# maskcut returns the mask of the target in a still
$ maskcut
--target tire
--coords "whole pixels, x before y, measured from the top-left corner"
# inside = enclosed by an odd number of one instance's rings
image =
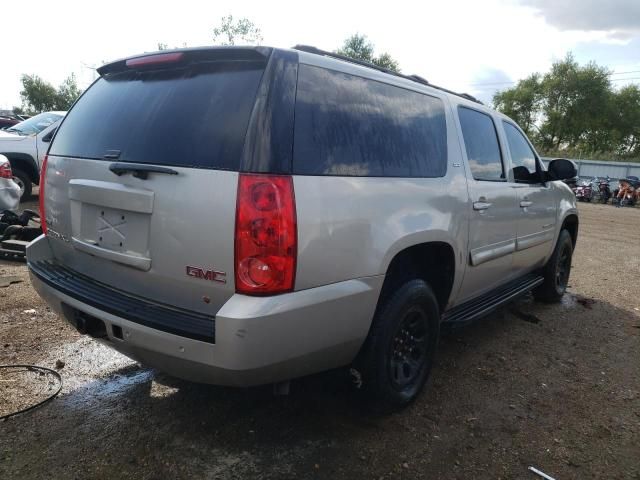
[[[17,168],[12,168],[14,180],[20,186],[21,190],[21,195],[20,200],[22,201],[31,196],[33,186],[30,177],[26,173],[21,170]]]
[[[551,257],[543,269],[542,273],[544,278],[544,282],[533,290],[534,299],[547,303],[556,303],[560,301],[566,290],[570,274],[573,249],[573,245],[571,237],[568,231],[563,229],[560,233],[557,244]]]
[[[401,284],[390,295],[382,296],[374,317],[368,337],[354,364],[354,368],[358,373],[361,380],[361,390],[377,409],[385,412],[397,410],[408,405],[416,398],[428,378],[433,362],[438,340],[440,319],[439,307],[435,295],[427,283],[419,279],[413,279]]]

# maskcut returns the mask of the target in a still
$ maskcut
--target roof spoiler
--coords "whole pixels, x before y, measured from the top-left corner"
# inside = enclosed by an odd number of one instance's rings
[[[136,69],[158,68],[170,64],[180,65],[208,61],[267,61],[273,48],[265,47],[247,47],[221,46],[219,47],[200,47],[158,51],[125,58],[114,61],[97,68],[97,72],[102,76],[113,73]]]

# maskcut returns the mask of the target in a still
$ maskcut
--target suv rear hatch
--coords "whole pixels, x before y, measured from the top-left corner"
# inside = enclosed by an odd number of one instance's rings
[[[48,227],[48,236],[56,261],[67,268],[126,293],[183,309],[214,315],[234,291],[234,234],[237,182],[246,133],[260,84],[271,50],[262,48],[228,48],[171,52],[115,62],[99,69],[101,76],[76,103],[61,125],[50,148],[46,172],[45,215]]]

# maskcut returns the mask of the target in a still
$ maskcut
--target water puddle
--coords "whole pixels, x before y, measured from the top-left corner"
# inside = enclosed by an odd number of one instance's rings
[[[64,387],[60,397],[61,401],[70,406],[83,405],[93,401],[102,401],[125,393],[139,385],[151,382],[155,374],[153,370],[140,367],[138,363],[108,347],[97,342],[86,336],[76,341],[57,348],[49,352],[46,364],[64,363],[64,367],[59,370],[64,382]]]

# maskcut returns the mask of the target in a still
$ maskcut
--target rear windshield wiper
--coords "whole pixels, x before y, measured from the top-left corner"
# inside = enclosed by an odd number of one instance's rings
[[[120,162],[113,162],[109,167],[110,171],[119,176],[130,172],[134,177],[146,180],[148,177],[149,173],[155,173],[173,175],[178,175],[177,171],[170,168],[151,165]]]

